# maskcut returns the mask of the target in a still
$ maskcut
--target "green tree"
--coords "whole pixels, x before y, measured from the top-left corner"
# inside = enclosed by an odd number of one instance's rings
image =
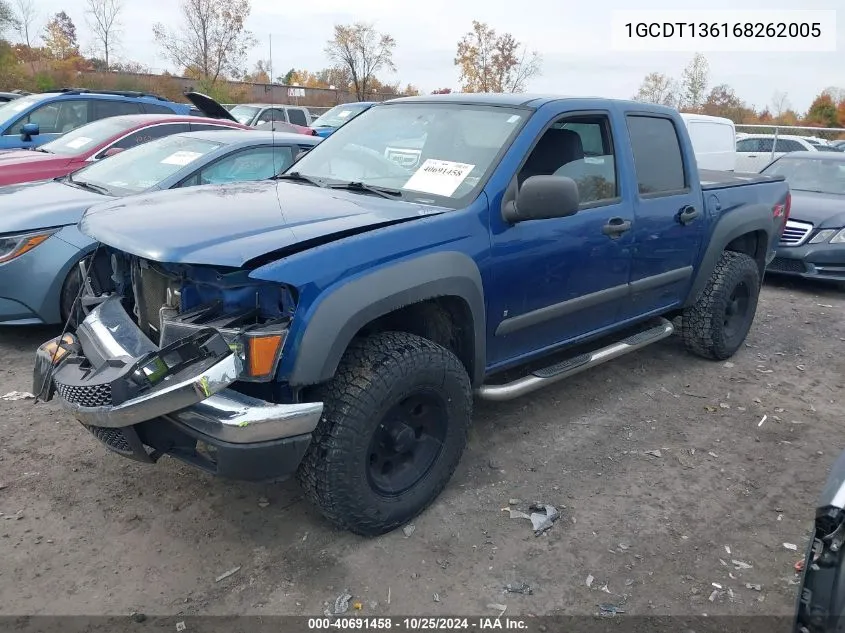
[[[58,60],[65,60],[79,55],[79,48],[77,37],[76,28],[71,18],[64,11],[60,11],[50,20],[45,27],[43,38],[46,47],[51,55]]]

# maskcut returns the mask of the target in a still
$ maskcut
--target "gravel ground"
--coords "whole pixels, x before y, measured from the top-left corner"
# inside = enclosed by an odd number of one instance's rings
[[[629,614],[789,614],[793,608],[797,581],[792,567],[805,548],[815,502],[829,468],[843,446],[841,425],[845,294],[838,290],[803,283],[767,282],[747,346],[728,363],[707,362],[686,354],[675,337],[524,398],[505,404],[477,403],[470,445],[455,477],[436,503],[413,523],[415,528],[368,540],[331,529],[304,500],[296,484],[255,485],[219,481],[168,458],[150,467],[112,455],[53,403],[2,402],[0,469],[0,615],[39,614],[322,614],[326,603],[347,589],[370,615],[490,615],[489,603],[506,604],[509,615],[598,613],[600,604],[616,605]],[[0,329],[0,393],[30,389],[33,352],[55,329]],[[533,500],[555,505],[563,515],[545,535],[535,538],[529,523],[501,511],[515,498],[521,511]],[[531,595],[503,593],[507,583],[527,583]]]

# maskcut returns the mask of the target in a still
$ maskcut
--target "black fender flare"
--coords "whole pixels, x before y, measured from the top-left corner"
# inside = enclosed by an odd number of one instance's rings
[[[765,251],[768,252],[772,234],[775,229],[775,222],[770,205],[756,204],[752,206],[741,207],[721,217],[717,222],[703,256],[684,307],[694,304],[705,287],[713,272],[722,254],[733,240],[745,234],[763,231],[765,235]]]
[[[438,297],[453,296],[465,300],[473,319],[474,358],[472,382],[477,385],[483,380],[486,358],[486,318],[483,285],[478,267],[473,259],[460,252],[448,251],[429,254],[384,267],[342,285],[320,301],[307,323],[296,351],[296,359],[288,381],[291,386],[298,387],[325,382],[333,376],[344,352],[355,335],[368,323],[379,317],[411,304]]]

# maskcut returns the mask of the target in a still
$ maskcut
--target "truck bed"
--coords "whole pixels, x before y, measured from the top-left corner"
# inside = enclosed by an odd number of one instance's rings
[[[713,170],[699,170],[699,174],[702,188],[704,191],[744,186],[755,184],[777,182],[785,180],[783,176],[767,176],[756,173],[733,172]]]

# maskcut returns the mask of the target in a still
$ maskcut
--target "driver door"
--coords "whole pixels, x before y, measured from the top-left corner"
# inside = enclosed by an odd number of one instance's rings
[[[616,128],[608,111],[590,112],[566,115],[552,121],[534,145],[511,187],[519,187],[528,177],[538,175],[559,175],[573,178],[579,186],[581,209],[570,217],[526,221],[511,225],[505,222],[495,206],[491,211],[493,269],[496,291],[490,295],[488,318],[488,359],[493,367],[515,363],[533,354],[596,332],[617,323],[622,303],[627,295],[631,261],[632,230],[634,215],[631,201],[623,199],[617,176],[613,136]]]

